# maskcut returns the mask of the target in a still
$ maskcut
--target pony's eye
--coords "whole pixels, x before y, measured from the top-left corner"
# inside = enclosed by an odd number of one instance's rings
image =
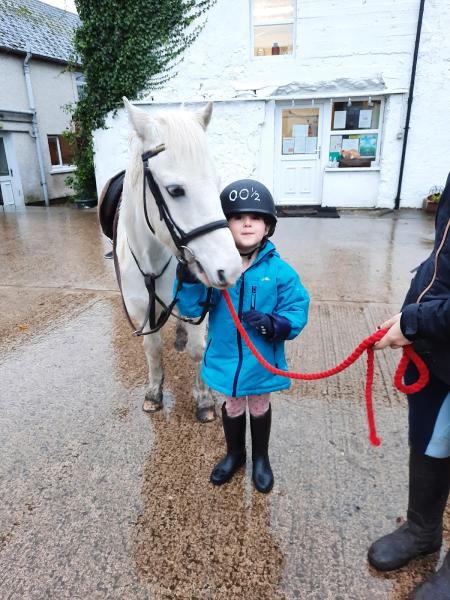
[[[185,195],[185,191],[183,187],[179,185],[170,185],[166,187],[167,192],[173,197],[180,197]]]

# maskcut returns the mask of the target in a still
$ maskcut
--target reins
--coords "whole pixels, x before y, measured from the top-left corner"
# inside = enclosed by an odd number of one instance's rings
[[[227,290],[221,290],[235,325],[251,352],[264,367],[274,374],[292,379],[307,380],[316,380],[330,377],[346,369],[358,359],[363,353],[367,351],[367,365],[365,389],[365,394],[369,439],[372,445],[379,446],[381,441],[377,435],[373,409],[372,391],[374,375],[374,344],[387,334],[388,328],[377,331],[363,340],[348,357],[333,368],[321,372],[309,373],[302,373],[280,370],[266,361],[255,347],[241,323],[232,303]],[[429,374],[428,367],[410,345],[403,347],[403,355],[397,367],[394,377],[394,385],[400,391],[406,394],[412,394],[421,390],[429,382]],[[417,381],[409,385],[403,384],[403,378],[407,367],[410,361],[414,363],[419,373]]]

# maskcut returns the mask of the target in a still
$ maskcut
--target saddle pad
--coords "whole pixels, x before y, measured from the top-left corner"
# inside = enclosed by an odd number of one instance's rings
[[[108,181],[103,188],[99,200],[99,218],[101,226],[103,232],[109,239],[113,240],[113,227],[115,215],[122,195],[123,185],[125,175],[125,171],[121,171],[108,180]]]

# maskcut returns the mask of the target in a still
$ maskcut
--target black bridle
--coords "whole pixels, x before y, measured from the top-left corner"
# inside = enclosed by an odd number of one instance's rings
[[[143,205],[146,222],[151,232],[155,235],[155,230],[150,221],[148,216],[146,196],[146,182],[148,184],[159,211],[160,219],[164,221],[166,226],[179,253],[177,260],[188,265],[194,262],[201,268],[188,244],[194,239],[218,229],[228,227],[228,223],[225,219],[212,222],[194,229],[186,233],[176,224],[171,215],[169,209],[158,185],[155,180],[148,164],[148,160],[165,150],[165,144],[160,145],[142,154],[142,160],[144,164],[143,191]],[[172,257],[170,257],[159,274],[144,273],[128,241],[129,248],[139,270],[143,277],[149,297],[149,303],[144,321],[140,328],[136,329],[127,310],[122,293],[122,300],[127,318],[134,330],[134,335],[139,336],[153,334],[160,330],[167,321],[172,313],[177,301],[179,292],[182,286],[182,282],[179,277],[175,295],[170,304],[166,305],[156,292],[156,280],[161,277],[168,267]],[[172,315],[185,322],[197,325],[203,321],[209,309],[212,289],[208,288],[206,300],[203,304],[202,313],[197,320],[188,318],[176,314]],[[119,212],[117,210],[114,229],[113,251],[117,278],[122,292],[120,272],[116,252],[116,240],[117,220]],[[162,307],[162,311],[156,320],[156,301]],[[150,331],[143,332],[148,323]]]
[[[223,219],[206,224],[196,228],[188,232],[183,231],[175,222],[171,214],[159,187],[155,180],[148,164],[148,160],[165,150],[165,145],[161,144],[155,148],[142,154],[142,160],[144,164],[143,195],[143,200],[145,219],[150,230],[155,233],[154,227],[151,224],[148,215],[146,197],[146,183],[147,183],[159,210],[160,220],[164,221],[175,245],[180,253],[178,259],[190,263],[195,261],[195,257],[192,251],[188,247],[189,242],[201,236],[209,233],[217,229],[229,227],[227,220]],[[186,253],[191,256],[188,259]]]

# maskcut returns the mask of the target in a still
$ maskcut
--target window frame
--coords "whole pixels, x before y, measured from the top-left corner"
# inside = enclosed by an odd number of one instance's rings
[[[255,44],[255,40],[254,31],[255,27],[254,16],[254,0],[250,0],[249,5],[250,42],[250,60],[271,60],[290,59],[295,58],[296,54],[297,24],[297,0],[291,0],[293,5],[293,16],[292,21],[286,20],[279,20],[263,24],[267,26],[278,25],[293,25],[292,32],[292,54],[285,54],[262,56],[257,56],[254,54]]]
[[[333,115],[333,105],[337,102],[347,102],[349,97],[339,97],[330,99],[330,116],[328,142],[328,157],[326,170],[350,172],[351,171],[380,170],[380,161],[382,141],[385,105],[386,101],[386,96],[377,96],[373,94],[368,94],[364,96],[350,97],[353,102],[365,101],[373,100],[380,101],[380,108],[378,128],[356,129],[333,129],[333,125],[332,121]],[[329,158],[331,143],[331,137],[337,135],[377,135],[377,145],[375,158],[371,163],[370,167],[331,167]]]
[[[77,100],[78,103],[84,97],[85,91],[82,92],[84,93],[79,93],[82,91],[80,90],[85,90],[86,84],[85,78],[83,73],[79,72],[77,72],[73,74],[76,92]]]
[[[49,151],[50,161],[50,173],[58,173],[72,171],[76,169],[76,166],[72,163],[69,164],[63,163],[60,141],[62,134],[47,134],[47,146]],[[50,151],[50,139],[56,139],[56,147],[58,155],[59,163],[58,165],[53,164]]]

